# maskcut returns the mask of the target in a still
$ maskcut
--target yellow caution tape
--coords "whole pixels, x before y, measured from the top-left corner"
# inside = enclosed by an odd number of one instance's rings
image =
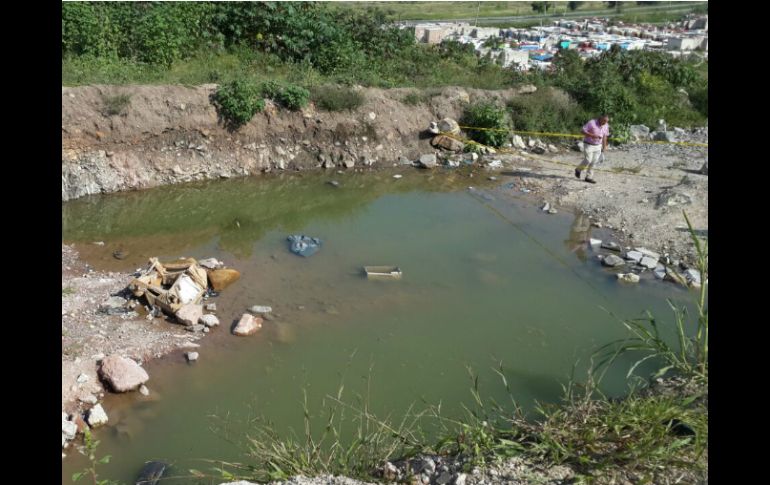
[[[460,128],[464,129],[480,131],[488,131],[505,132],[518,134],[542,136],[577,138],[582,138],[586,135],[567,134],[563,133],[541,132],[526,131],[507,129],[500,129],[476,127],[459,125]],[[689,142],[674,142],[651,140],[642,140],[636,142],[638,143],[670,144],[686,146],[708,147],[709,144]],[[611,141],[623,141],[622,139],[616,138],[607,138]]]
[[[512,149],[490,147],[470,139],[460,137],[447,132],[441,132],[440,134],[464,143],[473,145],[477,145],[484,148],[494,150],[495,153],[504,154],[514,154],[525,157],[545,163],[549,163],[567,166],[573,169],[577,168],[577,165],[569,163],[557,161]],[[681,179],[674,177],[655,175],[649,175],[626,172],[624,173],[628,175],[645,178],[653,178],[677,181]],[[616,171],[598,168],[594,165],[593,170],[595,171],[617,174],[621,173]]]

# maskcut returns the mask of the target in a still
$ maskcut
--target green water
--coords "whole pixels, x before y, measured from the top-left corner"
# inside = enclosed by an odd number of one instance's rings
[[[508,396],[493,370],[501,363],[515,398],[529,410],[535,400],[556,402],[576,360],[584,362],[596,347],[626,335],[621,324],[607,312],[635,318],[648,309],[668,319],[670,312],[664,299],[685,300],[690,296],[672,285],[649,280],[633,286],[619,284],[611,273],[600,267],[584,243],[590,232],[586,220],[563,212],[550,216],[539,211],[539,201],[512,197],[512,190],[488,185],[461,172],[436,174],[407,170],[403,179],[393,180],[392,173],[263,177],[197,184],[78,200],[63,204],[64,242],[74,242],[85,260],[98,268],[127,270],[143,266],[149,257],[214,256],[241,271],[243,277],[215,299],[221,324],[202,343],[199,361],[189,366],[179,354],[148,364],[150,397],[132,394],[108,397],[104,404],[111,425],[97,432],[99,455],[112,454],[112,463],[103,467],[103,476],[132,483],[145,460],[161,460],[173,463],[175,475],[191,469],[212,469],[200,459],[247,460],[238,444],[247,429],[242,422],[261,414],[282,430],[302,428],[302,391],[306,388],[311,409],[319,409],[324,396],[345,385],[344,399],[368,392],[373,412],[397,416],[417,401],[442,402],[445,414],[458,414],[461,403],[472,404],[467,367],[478,373],[482,394],[503,401]],[[251,305],[272,305],[276,316],[256,336],[241,338],[229,335],[230,324]],[[298,232],[323,239],[324,247],[309,259],[288,253],[286,235]],[[367,281],[360,273],[364,265],[398,265],[405,275],[401,281]],[[86,463],[72,448],[63,464],[63,484]],[[623,368],[607,378],[608,391],[621,394]],[[229,418],[228,431],[213,431],[214,415]],[[118,248],[129,255],[121,262],[110,256]],[[339,189],[325,183],[332,178],[340,182]],[[169,483],[196,483],[182,478]]]

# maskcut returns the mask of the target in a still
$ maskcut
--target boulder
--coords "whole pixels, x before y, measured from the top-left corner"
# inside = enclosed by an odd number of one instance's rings
[[[437,158],[435,154],[425,154],[420,157],[419,162],[421,167],[426,168],[432,168],[437,166]]]
[[[634,263],[639,263],[645,255],[638,251],[629,251],[625,253],[625,258],[629,260],[636,262]]]
[[[215,315],[209,314],[205,314],[207,315],[202,315],[199,319],[199,323],[204,325],[207,327],[211,327],[218,326],[220,323],[218,319]]]
[[[117,355],[113,354],[102,360],[100,368],[100,373],[103,380],[107,382],[114,392],[127,392],[135,389],[149,380],[149,376],[143,368],[133,360]]]
[[[460,133],[460,129],[458,123],[454,119],[450,118],[444,118],[438,122],[438,127],[439,131],[443,133],[458,134]]]
[[[86,419],[87,423],[92,427],[94,427],[108,423],[108,417],[101,405],[102,404],[98,404],[89,410],[88,415]]]
[[[612,267],[616,267],[624,264],[625,263],[623,259],[616,255],[612,254],[611,254],[602,259],[602,264],[606,266]]]
[[[451,151],[458,152],[462,152],[465,147],[464,143],[448,136],[443,135],[439,135],[432,138],[430,143],[433,147],[445,149]]]
[[[197,324],[203,313],[203,306],[199,304],[184,304],[175,314],[176,320],[183,325],[190,326]]]
[[[629,273],[623,274],[624,273],[619,273],[616,275],[619,281],[621,281],[631,283],[637,283],[640,281],[640,277],[637,275],[633,273]]]
[[[220,291],[222,290],[240,278],[240,272],[234,269],[218,269],[214,270],[207,270],[208,279],[211,286],[215,291]]]
[[[526,149],[526,145],[520,135],[514,135],[512,138],[512,146],[516,148],[522,150]]]
[[[630,136],[635,140],[644,140],[649,139],[650,134],[650,130],[647,126],[643,125],[631,125],[629,128]]]

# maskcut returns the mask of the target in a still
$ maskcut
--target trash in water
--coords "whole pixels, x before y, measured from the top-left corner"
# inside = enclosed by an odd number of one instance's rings
[[[402,275],[400,268],[393,266],[365,266],[364,269],[368,279],[400,279]]]
[[[395,179],[399,179],[402,178],[402,175],[400,174],[397,174],[393,175],[394,180]]]
[[[326,183],[335,187],[339,187],[339,182],[335,180],[333,180]]]
[[[526,188],[522,188],[521,191],[523,193],[530,193],[531,191],[531,190]]]
[[[322,244],[321,240],[317,238],[300,235],[292,235],[287,238],[290,242],[290,250],[291,252],[304,257],[308,257],[316,253],[320,248]]]
[[[140,472],[139,477],[135,483],[135,485],[157,485],[166,469],[168,466],[166,463],[153,461],[146,463]]]

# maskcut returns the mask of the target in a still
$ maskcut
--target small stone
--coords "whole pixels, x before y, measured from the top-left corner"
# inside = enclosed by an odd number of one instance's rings
[[[492,181],[496,181],[498,180],[497,177],[491,176],[492,177],[488,177],[488,180]]]
[[[215,269],[219,268],[223,266],[223,263],[214,258],[206,258],[208,259],[199,260],[198,263],[201,266],[208,269]]]
[[[77,433],[77,426],[74,422],[63,420],[62,423],[62,433],[64,437],[68,440],[74,439]]]
[[[87,404],[96,404],[98,401],[96,396],[89,394],[89,395],[82,397],[79,398],[80,401]]]
[[[640,277],[637,275],[633,273],[621,274],[623,273],[619,273],[616,275],[619,281],[621,281],[631,283],[637,283],[640,281]]]
[[[185,327],[186,330],[193,333],[200,332],[201,332],[207,327],[204,325],[200,324],[196,324],[194,325]]]
[[[200,317],[199,322],[207,327],[212,327],[217,326],[221,323],[215,315],[208,314]]]
[[[148,396],[149,394],[149,390],[146,385],[141,385],[139,389],[139,393],[145,396]]]
[[[261,328],[263,319],[252,315],[247,313],[243,314],[236,326],[233,330],[233,334],[239,336],[246,336],[251,335],[255,333]]]
[[[550,214],[556,214],[557,212],[557,210],[553,208],[550,208],[547,212]]]
[[[85,374],[80,374],[77,378],[77,383],[82,384],[83,384],[89,381],[89,376]]]
[[[269,306],[253,305],[249,310],[251,313],[258,314],[272,313],[272,308]]]
[[[594,249],[596,249],[600,247],[602,243],[602,241],[598,239],[590,238],[589,241],[589,245]]]
[[[205,305],[205,309],[208,311],[212,311],[212,312],[216,311],[216,304],[214,303],[210,303]]]
[[[550,208],[550,204],[547,202],[545,202],[545,203],[541,209],[542,211],[547,212]]]
[[[625,258],[634,262],[639,263],[642,259],[644,256],[641,252],[635,251],[627,251],[625,255]]]
[[[453,484],[456,485],[465,485],[467,476],[465,473],[458,473],[454,478]]]
[[[101,405],[102,404],[96,404],[88,413],[86,420],[88,424],[92,427],[94,427],[108,423],[108,417]]]
[[[334,180],[327,182],[328,184],[333,186],[334,187],[339,187],[340,185],[340,183],[338,181]]]
[[[619,266],[624,264],[625,263],[623,259],[616,255],[612,254],[607,256],[602,260],[602,264],[606,266],[613,267]]]
[[[199,354],[198,352],[186,352],[185,355],[187,359],[188,362],[193,362],[198,360]]]
[[[425,154],[420,157],[419,164],[424,168],[434,168],[437,164],[437,158],[435,154]]]
[[[658,260],[646,256],[644,257],[643,257],[639,263],[642,266],[649,269],[654,269],[656,268],[658,264]]]
[[[394,175],[393,176],[394,179],[399,179],[403,177],[401,174],[396,174]]]
[[[604,242],[601,244],[601,248],[614,251],[618,251],[618,253],[621,249],[619,245],[617,243],[613,242]]]
[[[372,121],[374,121],[376,118],[376,114],[374,112],[370,112],[368,115],[369,119]]]

